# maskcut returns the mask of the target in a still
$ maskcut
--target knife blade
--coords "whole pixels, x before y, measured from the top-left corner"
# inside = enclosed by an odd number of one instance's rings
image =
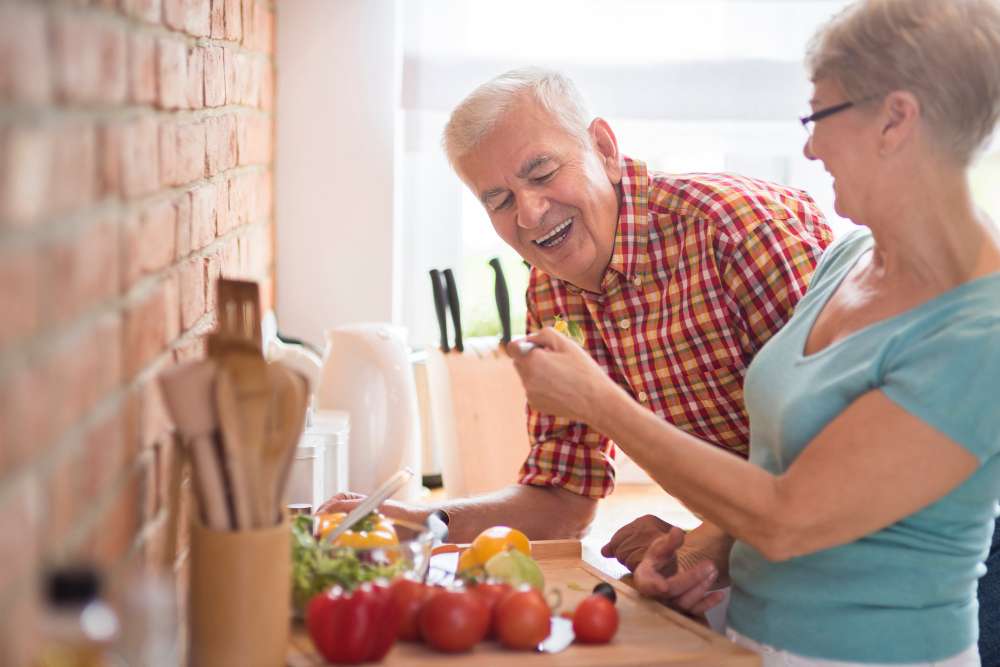
[[[536,651],[542,653],[557,653],[562,651],[572,644],[575,638],[571,620],[560,616],[552,616],[550,620],[550,631],[549,636],[538,645]]]
[[[441,351],[446,353],[450,351],[448,336],[446,317],[446,288],[440,273],[436,268],[429,271],[432,287],[432,291],[436,315],[440,332],[440,347]]]
[[[502,331],[502,343],[507,345],[511,340],[511,327],[509,294],[502,267],[499,258],[495,257],[488,262],[495,272],[495,298],[501,323]]]
[[[459,301],[456,282],[452,270],[449,268],[443,271],[446,283],[448,302],[452,317],[455,341],[454,346],[457,351],[464,352],[464,347],[462,337],[462,333]]]

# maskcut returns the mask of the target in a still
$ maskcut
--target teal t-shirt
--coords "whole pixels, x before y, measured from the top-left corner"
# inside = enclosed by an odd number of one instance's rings
[[[938,660],[964,651],[978,639],[976,584],[982,574],[998,509],[1000,490],[1000,378],[1000,273],[966,283],[916,308],[860,330],[814,354],[804,356],[805,341],[819,312],[856,262],[873,246],[872,236],[861,229],[829,248],[818,266],[808,290],[785,327],[761,349],[745,374],[745,398],[750,419],[750,462],[778,475],[786,470],[803,448],[832,420],[860,396],[875,389],[974,454],[982,464],[971,478],[940,500],[894,524],[854,542],[774,564],[746,543],[736,542],[731,555],[732,596],[728,616],[732,628],[757,641],[806,656],[845,661],[896,663]]]

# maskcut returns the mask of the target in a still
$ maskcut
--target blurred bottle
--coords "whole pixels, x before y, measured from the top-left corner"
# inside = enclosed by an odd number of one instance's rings
[[[119,663],[112,656],[111,650],[118,636],[119,626],[118,618],[114,610],[102,597],[102,582],[99,574],[95,569],[84,566],[58,568],[49,572],[45,580],[45,604],[42,621],[42,648],[37,665],[41,667],[110,667]]]

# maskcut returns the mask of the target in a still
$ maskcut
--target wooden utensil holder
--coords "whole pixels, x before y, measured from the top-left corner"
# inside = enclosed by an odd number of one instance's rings
[[[290,602],[291,536],[290,525],[286,516],[279,525],[266,529],[229,532],[208,529],[197,518],[192,523],[190,555],[190,581],[188,614],[190,634],[190,664],[194,667],[256,666],[271,667],[284,664],[290,629]]]

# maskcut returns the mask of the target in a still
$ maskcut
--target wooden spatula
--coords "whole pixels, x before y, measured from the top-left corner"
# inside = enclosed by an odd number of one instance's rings
[[[272,521],[280,519],[281,503],[295,451],[304,427],[308,389],[308,380],[302,375],[279,362],[273,362],[268,365],[268,377],[272,392],[267,435],[262,451],[261,470],[262,494],[266,499]]]
[[[261,527],[271,524],[270,513],[262,486],[260,469],[262,452],[266,436],[267,417],[271,393],[268,377],[267,365],[262,355],[259,292],[257,284],[252,282],[219,279],[218,284],[218,330],[208,337],[208,354],[218,362],[220,372],[232,384],[233,405],[225,405],[227,397],[217,392],[216,399],[223,399],[218,409],[232,414],[219,414],[225,442],[240,448],[249,497],[252,526]]]

